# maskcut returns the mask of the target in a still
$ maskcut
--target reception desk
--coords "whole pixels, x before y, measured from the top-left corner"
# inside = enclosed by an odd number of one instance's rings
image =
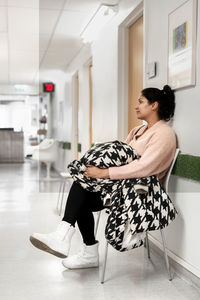
[[[11,129],[1,129],[0,127],[0,163],[20,163],[24,162],[24,136],[23,132],[16,132]]]

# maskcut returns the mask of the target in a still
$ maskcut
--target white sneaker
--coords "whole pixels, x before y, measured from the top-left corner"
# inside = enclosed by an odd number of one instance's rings
[[[68,223],[64,221],[62,221],[58,226],[56,231],[48,234],[33,233],[30,237],[30,240],[33,245],[39,249],[50,253],[58,257],[62,258],[66,258],[68,255],[70,249],[71,239],[75,231],[75,228]]]
[[[99,243],[97,243],[91,246],[87,246],[84,244],[81,252],[75,255],[69,257],[62,261],[63,266],[69,269],[76,269],[89,268],[98,267],[99,265],[99,260],[98,249]]]

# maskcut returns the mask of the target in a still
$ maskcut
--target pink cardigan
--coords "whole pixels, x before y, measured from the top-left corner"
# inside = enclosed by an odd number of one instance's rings
[[[141,157],[141,158],[130,163],[126,165],[118,167],[109,167],[109,175],[111,179],[121,179],[134,178],[147,177],[153,175],[157,175],[160,181],[162,182],[162,180],[166,174],[171,164],[175,154],[176,148],[176,136],[173,130],[164,120],[160,120],[147,130],[147,125],[141,128],[137,134],[133,137],[134,134],[140,126],[133,128],[128,135],[125,142],[134,148]]]

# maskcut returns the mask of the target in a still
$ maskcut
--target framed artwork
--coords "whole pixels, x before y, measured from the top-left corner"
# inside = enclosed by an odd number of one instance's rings
[[[168,83],[172,89],[177,89],[182,88],[187,86],[191,86],[195,85],[195,75],[196,53],[196,39],[197,5],[197,0],[188,0],[169,14],[168,17]]]

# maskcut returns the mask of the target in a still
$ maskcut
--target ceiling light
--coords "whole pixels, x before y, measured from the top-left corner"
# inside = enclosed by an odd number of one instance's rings
[[[93,41],[97,39],[98,35],[101,30],[112,18],[117,12],[118,10],[118,5],[107,5],[101,4],[90,20],[81,33],[81,37],[82,37],[84,43],[88,43]]]

